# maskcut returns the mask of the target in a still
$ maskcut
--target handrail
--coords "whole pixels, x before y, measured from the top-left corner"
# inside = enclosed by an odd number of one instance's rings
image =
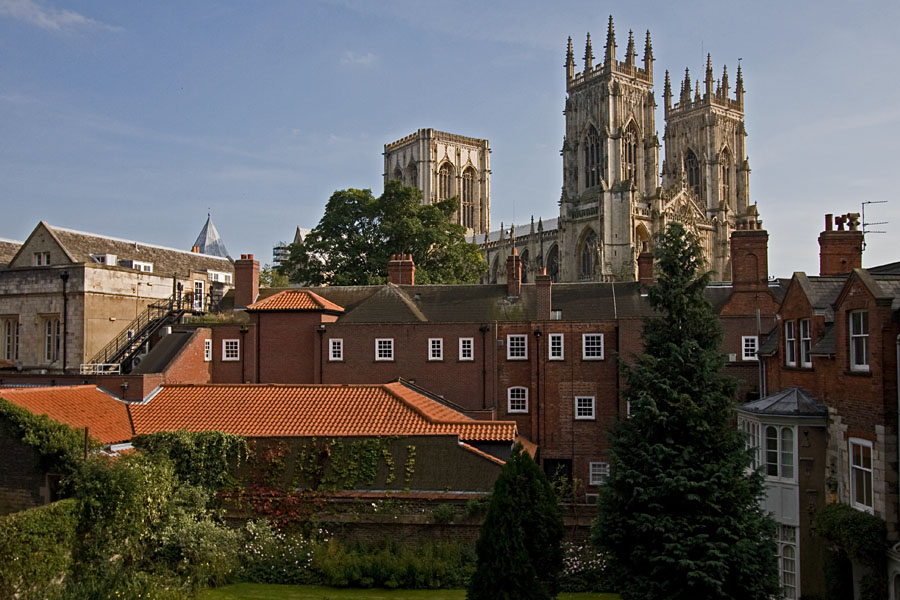
[[[144,330],[156,321],[164,317],[177,307],[180,311],[184,302],[183,295],[173,295],[163,301],[151,303],[141,314],[130,323],[112,340],[102,349],[93,356],[87,364],[110,364],[116,362],[114,358],[121,353],[124,348],[131,348],[136,340],[141,339]]]

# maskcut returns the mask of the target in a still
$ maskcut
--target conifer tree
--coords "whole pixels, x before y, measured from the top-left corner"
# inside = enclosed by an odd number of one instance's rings
[[[563,522],[554,491],[540,468],[518,443],[494,485],[490,505],[476,546],[477,568],[468,588],[467,600],[544,600],[556,597],[563,563],[561,544],[563,533]]]
[[[612,437],[611,472],[602,490],[591,540],[606,556],[609,580],[624,600],[719,598],[765,600],[779,592],[774,540],[774,524],[758,505],[764,489],[760,473],[751,471],[750,455],[734,422],[733,402],[735,384],[720,372],[724,363],[719,351],[721,332],[718,321],[703,293],[711,277],[705,268],[699,241],[676,222],[654,240],[656,285],[648,290],[648,300],[660,316],[645,320],[643,331],[644,353],[625,369],[630,418],[617,424]]]

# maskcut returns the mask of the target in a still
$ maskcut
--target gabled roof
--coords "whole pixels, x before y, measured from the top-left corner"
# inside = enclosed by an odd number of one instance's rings
[[[233,264],[229,259],[122,239],[53,226],[41,221],[29,237],[29,241],[42,227],[54,238],[68,258],[74,263],[96,263],[91,255],[114,254],[120,260],[135,260],[153,263],[153,273],[166,275],[177,274],[187,275],[191,271],[204,272],[209,270],[233,273]]]
[[[218,232],[211,219],[211,215],[209,215],[195,242],[194,246],[199,248],[199,253],[226,258],[230,256]]]
[[[883,275],[900,275],[900,261],[895,262],[868,268],[866,270],[871,274],[876,276]]]
[[[89,428],[89,435],[102,443],[107,444],[128,441],[133,437],[126,404],[94,386],[82,385],[33,388],[13,388],[0,390],[0,397],[37,415],[45,415],[54,420],[78,429]]]
[[[796,272],[793,279],[802,289],[814,311],[824,315],[826,321],[833,321],[833,306],[847,281],[847,276],[808,276],[802,272]]]
[[[477,421],[418,393],[399,382],[379,385],[277,385],[259,384],[199,385],[164,385],[145,402],[129,406],[136,434],[183,429],[193,431],[216,430],[251,437],[273,437],[455,435],[465,442],[502,441],[512,443],[516,436],[516,423],[511,421]]]
[[[815,399],[799,388],[789,388],[776,393],[742,405],[737,408],[738,412],[775,416],[791,416],[824,417],[827,413],[827,408],[816,403]]]
[[[344,308],[308,290],[302,289],[287,289],[247,306],[247,311],[323,311],[337,313],[344,313]]]
[[[17,254],[23,243],[20,241],[11,240],[0,238],[0,268],[6,267],[13,257]]]

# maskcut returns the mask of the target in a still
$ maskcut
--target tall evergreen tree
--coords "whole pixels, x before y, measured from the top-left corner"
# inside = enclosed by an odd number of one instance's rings
[[[643,331],[644,354],[625,370],[631,417],[617,424],[612,439],[610,476],[601,490],[599,512],[592,531],[593,542],[606,556],[610,580],[624,600],[721,598],[764,600],[775,596],[779,590],[774,540],[774,524],[758,505],[764,489],[760,473],[750,471],[751,461],[742,435],[734,425],[734,381],[720,373],[724,363],[719,351],[721,332],[718,321],[703,293],[711,277],[705,268],[699,241],[676,222],[655,238],[656,285],[648,290],[649,302],[661,315],[645,320]]]
[[[563,535],[563,522],[554,491],[540,468],[518,443],[494,485],[489,508],[476,546],[477,568],[468,588],[467,600],[545,600],[556,597],[559,587],[559,575],[563,566],[561,543]]]

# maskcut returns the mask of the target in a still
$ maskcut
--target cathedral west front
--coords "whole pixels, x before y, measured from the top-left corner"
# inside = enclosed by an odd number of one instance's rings
[[[729,238],[733,229],[758,227],[756,206],[749,203],[749,168],[745,145],[743,78],[738,64],[733,89],[725,66],[717,77],[710,56],[700,77],[692,78],[689,71],[674,84],[666,71],[662,96],[665,122],[662,146],[655,125],[654,58],[649,30],[646,34],[640,58],[631,31],[623,54],[617,44],[613,21],[610,16],[602,55],[596,56],[588,33],[578,72],[571,37],[568,42],[565,61],[565,134],[562,144],[563,182],[557,218],[488,232],[490,221],[487,185],[482,184],[477,208],[468,219],[461,208],[460,223],[466,225],[473,241],[482,245],[489,267],[486,283],[504,283],[506,258],[515,249],[522,260],[524,281],[530,281],[545,268],[554,281],[635,281],[638,254],[669,221],[680,221],[699,236],[709,265],[718,280],[731,280]],[[441,186],[441,173],[469,173],[469,177],[490,177],[488,165],[454,163],[450,152],[444,160],[432,151],[430,180]],[[390,152],[399,142],[385,146],[385,179],[404,175],[402,168]],[[446,185],[464,185],[462,178]],[[487,152],[487,140],[478,140]]]

